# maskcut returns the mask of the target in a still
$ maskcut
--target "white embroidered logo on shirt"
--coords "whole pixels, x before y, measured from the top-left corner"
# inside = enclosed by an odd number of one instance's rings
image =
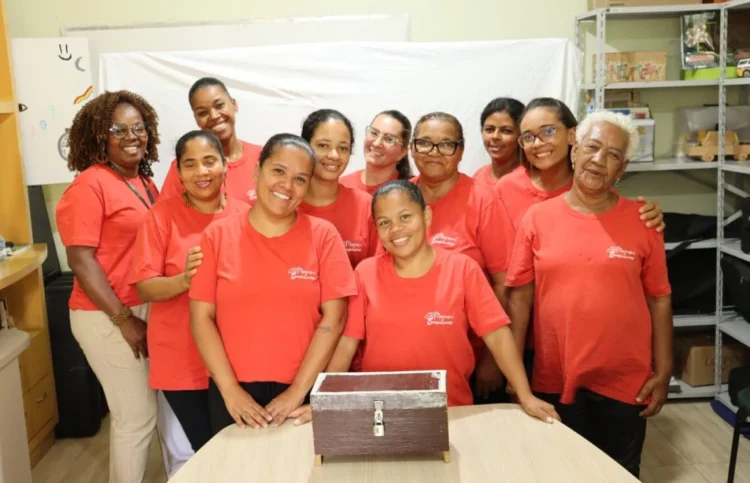
[[[443,315],[436,311],[430,312],[424,316],[428,326],[433,325],[452,325],[454,317],[450,315]]]
[[[257,193],[255,189],[252,189],[248,191],[247,194],[248,199],[252,201],[257,199]]]
[[[345,248],[347,252],[362,252],[364,247],[362,243],[354,242],[345,239],[344,244]]]
[[[296,267],[289,270],[288,273],[290,274],[291,280],[299,279],[302,280],[317,280],[318,274],[315,272],[306,270],[300,267]]]
[[[451,237],[447,236],[442,233],[436,233],[431,239],[430,244],[435,245],[441,245],[451,247],[455,247],[458,241],[457,237]]]
[[[607,249],[607,253],[610,259],[615,258],[625,259],[630,260],[635,260],[636,254],[634,251],[629,251],[622,248],[618,246],[613,246]]]

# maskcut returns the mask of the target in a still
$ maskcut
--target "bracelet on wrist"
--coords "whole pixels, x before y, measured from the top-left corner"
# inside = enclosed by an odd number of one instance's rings
[[[128,306],[121,308],[120,312],[109,318],[112,323],[116,326],[119,326],[123,322],[133,315],[132,311]]]

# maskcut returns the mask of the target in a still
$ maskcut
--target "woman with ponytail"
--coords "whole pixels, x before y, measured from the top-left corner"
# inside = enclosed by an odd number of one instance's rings
[[[378,114],[367,128],[364,145],[364,152],[366,164],[365,169],[354,172],[340,178],[340,183],[348,187],[365,191],[372,194],[385,182],[397,179],[410,179],[412,175],[408,157],[409,151],[409,140],[412,127],[408,118],[398,110],[387,110]]]
[[[378,245],[378,239],[370,209],[371,195],[363,191],[344,186],[340,183],[341,175],[347,168],[354,142],[354,134],[352,125],[348,118],[338,111],[331,109],[321,109],[310,113],[303,123],[301,137],[310,144],[315,153],[316,162],[310,184],[303,201],[299,204],[298,211],[307,215],[323,219],[332,223],[343,239],[351,265],[355,267],[359,262],[375,253]]]

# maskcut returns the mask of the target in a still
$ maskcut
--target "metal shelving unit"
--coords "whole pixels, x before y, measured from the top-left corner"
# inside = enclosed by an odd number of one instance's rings
[[[731,195],[748,198],[750,194],[727,181],[726,172],[742,175],[750,175],[750,163],[726,160],[724,150],[724,142],[719,145],[719,166],[717,178],[718,186],[718,214],[719,226],[717,239],[719,246],[717,257],[717,317],[715,359],[715,388],[718,400],[735,413],[738,409],[731,404],[727,390],[721,386],[723,335],[729,336],[750,348],[750,323],[734,312],[724,313],[723,300],[723,276],[720,264],[722,256],[733,256],[750,262],[750,254],[742,253],[739,240],[724,239],[722,227],[739,217],[741,213],[726,213],[725,197]],[[731,86],[739,86],[743,89],[750,89],[750,78],[725,79],[725,70],[727,59],[727,36],[729,17],[734,11],[750,8],[750,0],[736,0],[724,3],[721,11],[720,40],[720,74],[719,97],[719,139],[724,139],[726,128],[726,89]]]
[[[735,0],[727,3],[667,6],[603,8],[590,11],[575,18],[575,35],[580,52],[586,52],[582,22],[595,22],[596,31],[594,83],[582,83],[581,90],[594,92],[593,97],[595,109],[602,109],[607,91],[622,89],[633,90],[644,89],[715,88],[718,92],[719,118],[719,139],[723,139],[726,128],[726,88],[732,86],[750,89],[750,78],[725,79],[728,16],[736,9],[750,8],[750,0]],[[715,80],[671,80],[652,82],[606,83],[606,68],[604,56],[607,20],[637,20],[661,18],[678,18],[684,14],[717,10],[720,16],[720,78]],[[726,384],[720,384],[722,345],[722,335],[726,334],[750,347],[750,324],[733,312],[726,313],[723,304],[723,281],[720,265],[721,256],[734,256],[750,261],[750,255],[741,252],[738,240],[725,240],[723,226],[737,218],[738,213],[725,218],[725,193],[740,196],[750,196],[741,189],[726,183],[725,172],[750,175],[750,161],[742,162],[725,159],[723,142],[719,147],[718,161],[707,162],[676,158],[661,158],[652,163],[631,163],[625,174],[632,175],[651,172],[671,172],[688,178],[693,170],[717,170],[717,229],[716,238],[691,245],[690,249],[712,249],[716,251],[717,292],[715,314],[695,316],[674,316],[675,328],[698,327],[714,327],[716,336],[714,385],[694,388],[681,381],[676,381],[682,391],[670,394],[669,398],[716,398],[732,410],[737,410],[729,401]],[[678,244],[667,244],[667,250]],[[581,71],[581,78],[585,79],[585,73]]]

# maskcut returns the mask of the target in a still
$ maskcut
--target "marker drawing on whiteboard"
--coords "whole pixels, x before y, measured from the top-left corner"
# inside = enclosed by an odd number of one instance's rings
[[[28,108],[25,104],[21,103],[19,103],[18,106],[19,112],[23,112],[27,110]]]
[[[72,55],[68,52],[68,46],[66,43],[64,46],[64,53],[63,50],[63,46],[64,45],[60,44],[58,45],[59,49],[60,53],[59,52],[58,58],[59,58],[64,61],[68,61],[72,59]]]
[[[85,72],[85,68],[84,70],[80,65],[81,60],[82,62],[83,57],[78,57],[75,62],[75,68],[78,70],[82,72]]]
[[[46,131],[47,127],[47,124],[45,120],[41,120],[39,123],[40,127],[43,131]]]
[[[54,117],[55,117],[56,111],[56,107],[54,105],[50,105],[49,107],[51,116]]]
[[[74,103],[74,105],[79,104],[88,99],[93,91],[93,87],[89,86],[83,94],[75,98]]]

